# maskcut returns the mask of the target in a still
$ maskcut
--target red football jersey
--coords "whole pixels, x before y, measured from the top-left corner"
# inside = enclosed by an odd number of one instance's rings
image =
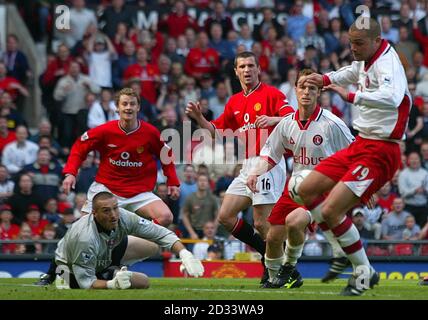
[[[167,149],[167,154],[172,156],[172,152],[160,137],[160,132],[153,126],[140,120],[138,128],[131,132],[126,132],[120,127],[118,119],[99,126],[86,132],[77,140],[73,146],[69,157],[63,171],[64,174],[70,173],[76,176],[81,163],[85,160],[87,155],[92,150],[97,150],[100,154],[100,165],[95,180],[100,183],[103,184],[115,194],[122,197],[129,198],[141,193],[153,191],[157,178],[157,170],[156,159],[160,159],[161,152],[164,153]],[[167,178],[167,186],[179,186],[180,184],[176,174],[174,163],[172,161],[168,164],[161,163],[164,174]],[[168,148],[163,150],[164,146]]]
[[[241,140],[246,141],[246,158],[260,155],[261,148],[265,143],[267,138],[274,128],[273,126],[263,129],[255,127],[256,117],[264,115],[271,117],[283,116],[295,111],[289,104],[284,94],[276,88],[259,82],[257,87],[246,96],[243,91],[232,96],[227,103],[223,113],[215,120],[211,122],[217,129],[232,129]]]

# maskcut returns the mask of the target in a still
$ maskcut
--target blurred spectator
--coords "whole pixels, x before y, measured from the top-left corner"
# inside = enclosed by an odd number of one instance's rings
[[[243,51],[251,51],[254,41],[255,42],[252,36],[250,27],[249,26],[247,23],[242,23],[240,26],[239,36],[237,41],[237,45],[241,45],[241,44],[245,46],[245,50]]]
[[[73,213],[73,209],[71,208],[66,208],[62,214],[62,218],[55,230],[56,232],[56,237],[57,239],[61,239],[70,228],[73,223],[76,219]]]
[[[65,208],[62,213],[63,214],[65,214],[66,210],[71,209],[72,209],[73,215],[75,219],[76,219],[80,218],[82,214],[81,210],[87,199],[87,195],[86,197],[87,192],[83,193],[77,193],[75,196],[74,200],[74,204],[73,208]]]
[[[82,39],[88,26],[91,24],[97,25],[97,20],[93,10],[86,8],[85,0],[72,0],[72,7],[70,10],[70,29],[66,32],[57,32],[57,38],[66,44],[71,49],[76,43]]]
[[[182,221],[190,238],[195,239],[199,239],[203,237],[203,225],[208,221],[214,221],[217,217],[218,205],[217,201],[210,191],[209,179],[208,175],[200,174],[197,179],[197,191],[188,196],[184,203]]]
[[[385,213],[389,213],[392,209],[392,205],[393,201],[397,196],[392,190],[391,182],[387,182],[383,187],[381,187],[377,193],[378,197],[377,204],[382,208]]]
[[[41,234],[41,240],[54,240],[56,237],[56,230],[54,225],[52,224],[47,224],[43,229],[42,233]],[[42,253],[47,254],[54,254],[57,247],[57,243],[45,243],[47,244],[42,244]]]
[[[203,75],[207,73],[214,77],[219,70],[220,66],[219,55],[217,51],[209,47],[209,39],[207,33],[203,31],[198,33],[196,45],[194,48],[190,49],[189,53],[186,58],[184,69],[187,74],[199,80]]]
[[[206,242],[199,242],[194,245],[192,251],[195,257],[196,258],[202,260],[207,260],[208,256],[208,248],[213,245],[216,245],[220,250],[220,254],[222,250],[218,242],[224,240],[220,238],[216,237],[216,233],[217,229],[216,225],[214,221],[207,221],[203,226],[203,236],[201,240],[209,241],[212,243]]]
[[[199,83],[200,87],[200,94],[201,98],[209,100],[214,97],[215,97],[216,93],[216,90],[213,85],[214,82],[212,77],[208,74],[204,74],[201,79]]]
[[[134,11],[130,8],[125,5],[125,0],[112,0],[111,5],[106,8],[99,19],[99,26],[106,35],[112,40],[117,30],[118,23],[125,23],[128,28],[132,27],[135,23],[136,16]]]
[[[393,21],[392,23],[393,27],[394,27],[400,30],[400,34],[401,32],[401,28],[405,28],[407,31],[409,35],[411,35],[412,29],[412,23],[410,7],[409,7],[408,3],[403,2],[401,5],[398,19]],[[412,36],[408,38],[412,40]]]
[[[397,28],[392,27],[391,18],[387,15],[383,15],[381,19],[381,29],[382,31],[381,36],[382,38],[387,40],[392,43],[395,44],[399,41],[399,33]]]
[[[332,104],[331,99],[330,92],[324,91],[326,92],[322,92],[319,99],[320,99],[320,107],[328,110],[338,117],[341,118],[343,118],[343,114],[338,108],[338,107]]]
[[[305,34],[301,37],[300,37],[297,43],[297,53],[300,57],[301,56],[303,55],[303,51],[310,45],[314,47],[317,51],[319,53],[324,54],[325,52],[325,42],[323,38],[319,35],[317,34],[315,24],[315,23],[311,21],[306,24]]]
[[[35,162],[31,164],[27,165],[22,168],[22,172],[24,172],[28,174],[32,177],[34,185],[33,190],[35,194],[37,194],[44,204],[48,199],[53,198],[57,198],[59,192],[59,188],[62,177],[62,167],[57,162],[53,161],[49,149],[45,148],[40,148],[37,153],[37,158]]]
[[[428,168],[428,141],[423,141],[421,145],[420,146],[420,151],[422,158],[422,167],[427,170]]]
[[[2,203],[6,201],[9,197],[13,195],[13,192],[15,184],[10,178],[9,173],[7,169],[4,165],[0,165],[0,203]]]
[[[411,39],[408,28],[404,26],[400,26],[402,27],[399,27],[399,41],[395,46],[395,48],[400,57],[404,66],[409,66],[411,63],[413,55],[418,49],[418,45],[413,41]]]
[[[218,1],[215,1],[212,14],[205,20],[205,30],[208,34],[210,31],[210,29],[213,24],[213,23],[217,23],[221,25],[223,32],[222,36],[225,38],[229,31],[233,30],[233,26],[232,21],[230,15],[226,12],[225,8],[225,4],[220,0],[216,0]]]
[[[93,83],[101,87],[108,88],[112,88],[112,61],[117,60],[117,53],[110,39],[106,35],[98,33],[90,37],[88,41],[87,52],[87,58],[89,70],[89,76]]]
[[[196,173],[194,165],[190,164],[186,164],[183,171],[184,180],[180,181],[180,188],[179,207],[182,209],[185,201],[189,195],[197,191],[196,177]]]
[[[355,19],[354,15],[353,14],[351,5],[346,1],[342,0],[336,0],[331,4],[324,0],[321,0],[320,2],[322,6],[328,10],[329,12],[329,17],[330,19],[335,18],[341,18],[345,24],[345,27],[348,28],[351,26]]]
[[[68,74],[60,79],[57,84],[54,91],[54,100],[61,102],[60,125],[60,142],[63,147],[71,147],[77,136],[75,129],[78,125],[78,111],[86,108],[85,99],[87,93],[91,92],[96,94],[100,92],[100,87],[96,84],[87,76],[81,73],[80,65],[76,62],[71,62]]]
[[[25,220],[25,215],[29,206],[36,203],[40,207],[42,207],[43,203],[42,199],[33,192],[33,182],[31,176],[27,174],[23,174],[19,176],[17,184],[15,187],[14,194],[6,201],[12,208],[14,215],[14,222],[19,225]]]
[[[12,100],[12,99],[11,95],[7,92],[5,91],[0,94],[0,116],[8,118],[7,119],[7,123],[8,129],[12,130],[16,130],[17,126],[22,125],[26,125],[26,121],[23,118],[21,114],[17,109],[16,106]]]
[[[21,244],[16,244],[15,250],[15,254],[37,254],[41,253],[42,249],[41,245],[38,243],[27,243],[29,244],[19,243]],[[30,226],[26,223],[25,222],[21,224],[19,234],[17,238],[17,240],[37,240],[41,237],[37,236],[33,236]]]
[[[29,226],[31,230],[33,236],[41,236],[43,230],[45,226],[49,224],[49,221],[41,218],[41,215],[40,210],[38,206],[34,204],[32,204],[27,208],[26,213],[26,219],[25,221]]]
[[[413,57],[412,64],[413,62],[413,67],[415,70],[415,79],[411,79],[410,82],[418,81],[418,82],[422,80],[428,72],[428,67],[424,65],[424,56],[422,52],[421,51],[418,51],[414,52]],[[415,94],[415,91],[412,93]],[[416,104],[416,101],[413,102]]]
[[[28,132],[26,127],[22,126],[18,126],[16,130],[16,141],[10,143],[5,146],[3,150],[2,160],[2,164],[6,167],[9,173],[14,174],[21,170],[24,166],[32,163],[36,161],[37,157],[37,153],[39,148],[37,144],[28,140]]]
[[[263,51],[263,48],[260,42],[254,42],[252,45],[251,50],[254,54],[256,58],[259,63],[260,68],[262,72],[260,76],[260,81],[263,82],[267,82],[262,79],[263,75],[263,73],[267,73],[269,70],[269,60],[267,56]]]
[[[120,53],[117,60],[113,62],[112,68],[112,72],[113,88],[118,89],[124,87],[123,80],[123,76],[125,71],[127,67],[137,62],[135,53],[136,51],[135,44],[130,40],[125,40],[123,47],[123,53]]]
[[[18,37],[14,34],[8,34],[6,42],[6,51],[2,59],[6,66],[7,70],[7,75],[16,79],[22,84],[26,84],[26,82],[31,73],[26,55],[19,50],[19,42]]]
[[[186,12],[185,2],[180,0],[174,3],[174,7],[172,10],[172,12],[162,17],[159,22],[159,27],[158,29],[162,32],[164,32],[170,36],[176,38],[179,36],[184,34],[187,28],[191,28],[197,31],[198,27],[192,16],[191,18]]]
[[[277,36],[277,39],[281,39],[284,34],[284,27],[278,23],[274,17],[274,13],[272,9],[273,8],[265,7],[262,11],[263,15],[263,19],[260,24],[256,25],[253,32],[253,37],[255,41],[262,41],[263,39],[267,39],[267,35],[269,28],[274,28],[276,32]]]
[[[405,205],[405,209],[415,216],[416,222],[417,224],[422,225],[426,221],[428,214],[427,202],[428,186],[428,171],[421,167],[421,160],[419,154],[415,152],[413,152],[408,155],[408,167],[400,172],[398,184],[399,186],[400,194],[403,198]]]
[[[53,148],[50,148],[51,154],[57,157],[62,155],[62,148],[58,141],[53,137],[52,132],[52,126],[49,120],[45,119],[42,119],[39,123],[38,128],[38,132],[30,137],[29,140],[35,143],[39,144],[41,138],[44,137],[48,137],[50,138],[51,146]],[[0,122],[1,124],[1,119]]]
[[[211,97],[208,101],[209,107],[213,114],[213,119],[217,119],[223,112],[224,111],[224,107],[229,97],[227,89],[225,82],[219,81],[216,86],[215,96]]]
[[[87,125],[89,128],[93,128],[112,120],[118,120],[119,117],[116,111],[116,107],[113,99],[111,90],[107,88],[101,89],[100,99],[95,101],[90,108],[88,114]]]
[[[58,204],[56,199],[54,198],[50,198],[45,202],[44,206],[44,210],[42,216],[43,219],[47,220],[51,224],[55,225],[56,226],[61,221],[61,217],[58,211]]]
[[[334,18],[329,21],[329,28],[323,35],[325,42],[326,53],[329,54],[338,50],[340,45],[340,38],[342,30],[342,24],[340,19],[338,18]]]
[[[375,238],[374,232],[372,229],[368,229],[367,227],[366,218],[364,213],[364,209],[360,207],[353,209],[352,214],[352,221],[358,230],[359,233],[362,240],[374,240]],[[381,237],[377,238],[378,239]]]
[[[406,227],[405,221],[407,217],[411,215],[408,211],[404,211],[404,202],[402,198],[398,197],[393,201],[393,210],[383,219],[382,224],[382,240],[401,240],[403,231]]]
[[[302,36],[303,38],[306,28],[306,26],[312,19],[303,15],[302,11],[303,7],[303,0],[296,0],[295,3],[290,11],[290,15],[287,21],[287,28],[288,34],[292,39],[292,40],[297,42]]]
[[[218,260],[222,259],[222,252],[223,250],[219,243],[214,243],[207,248],[207,255],[206,260]]]
[[[0,206],[0,240],[12,240],[18,237],[20,231],[20,227],[12,222],[13,216],[10,205],[4,204]],[[2,244],[0,247],[0,253],[6,254],[13,253],[15,249],[16,244]]]
[[[168,188],[166,184],[165,183],[161,183],[157,185],[156,190],[156,194],[168,207],[171,211],[173,215],[173,224],[178,224],[180,207],[179,208],[178,200],[173,200],[169,197],[168,192]]]
[[[160,80],[160,73],[157,65],[149,63],[149,59],[148,54],[146,49],[142,47],[137,49],[137,62],[134,64],[128,66],[125,70],[123,76],[123,84],[128,86],[130,82],[136,80],[140,81],[141,87],[141,95],[146,99],[152,104],[155,104],[157,99],[157,88],[159,84]]]
[[[18,97],[20,95],[28,97],[29,93],[27,89],[15,78],[8,76],[7,77],[7,72],[6,65],[2,62],[0,60],[0,92],[6,91],[7,92],[11,95],[12,100],[15,101]]]
[[[294,109],[297,109],[297,98],[295,89],[295,85],[297,76],[297,70],[294,68],[290,68],[287,73],[287,80],[279,86],[280,91],[286,96],[289,103]]]
[[[201,97],[200,93],[200,89],[198,88],[196,84],[196,80],[192,77],[187,77],[180,91],[180,94],[183,100],[182,105],[186,106],[190,101],[198,101]],[[208,74],[205,74],[200,77],[204,77]]]
[[[210,38],[209,47],[217,51],[218,52],[220,61],[223,66],[229,61],[233,60],[235,56],[232,46],[230,42],[224,39],[223,34],[224,32],[220,23],[213,23],[210,28],[209,32]]]
[[[75,193],[84,193],[86,194],[91,184],[95,181],[95,177],[98,169],[94,162],[95,159],[94,152],[89,152],[86,158],[82,163],[77,178],[76,176],[77,181],[74,189]]]
[[[320,234],[316,232],[317,227],[316,223],[315,226],[314,231],[307,230],[306,237],[306,241],[303,248],[303,255],[306,256],[319,256],[323,255],[323,248],[320,242],[319,244],[320,239],[321,240],[325,240],[325,238]]]
[[[184,56],[177,53],[177,39],[170,37],[169,37],[166,42],[165,55],[170,59],[172,63],[176,63],[177,62],[181,64],[184,64],[185,58]],[[183,35],[182,38],[184,38],[185,39]]]
[[[2,155],[4,147],[9,143],[10,143],[16,140],[16,135],[14,131],[10,131],[8,128],[7,123],[7,118],[2,116],[0,116],[0,156]]]
[[[415,222],[415,218],[411,215],[409,215],[405,220],[405,228],[402,233],[402,239],[405,240],[418,240],[420,235],[421,230],[419,226]]]

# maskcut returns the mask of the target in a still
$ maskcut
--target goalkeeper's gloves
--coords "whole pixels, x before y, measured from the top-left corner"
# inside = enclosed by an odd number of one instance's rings
[[[132,276],[132,272],[131,271],[127,271],[127,267],[123,266],[120,271],[117,272],[115,276],[112,280],[107,281],[107,288],[110,289],[127,289],[131,287],[131,282],[130,280]]]
[[[204,268],[200,260],[195,258],[191,252],[185,249],[184,249],[179,252],[179,255],[182,261],[180,268],[181,273],[187,272],[190,276],[196,277],[200,277],[202,276],[204,272]]]

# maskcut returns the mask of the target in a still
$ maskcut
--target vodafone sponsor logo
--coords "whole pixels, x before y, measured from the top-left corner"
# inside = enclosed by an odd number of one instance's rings
[[[122,152],[121,155],[121,159],[117,160],[110,158],[109,159],[110,164],[120,167],[141,167],[143,166],[143,162],[134,162],[129,160],[130,156],[131,155],[127,152]]]
[[[294,163],[305,165],[310,165],[314,166],[321,162],[324,158],[322,157],[308,157],[306,147],[302,147],[301,150],[300,154],[298,155],[293,156],[294,160]]]

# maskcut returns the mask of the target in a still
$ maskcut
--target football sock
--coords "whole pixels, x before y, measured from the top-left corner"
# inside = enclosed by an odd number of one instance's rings
[[[278,258],[270,258],[265,255],[265,260],[264,258],[266,268],[268,269],[269,277],[269,281],[272,281],[277,274],[280,268],[284,263],[285,257],[285,255],[282,256]]]
[[[285,254],[285,263],[288,263],[294,266],[295,265],[297,264],[297,260],[301,257],[304,245],[304,243],[295,246],[291,246],[287,239],[286,243]]]
[[[341,223],[335,227],[331,230],[338,241],[343,250],[346,254],[348,258],[351,262],[353,266],[354,272],[357,266],[364,265],[370,268],[370,263],[365,252],[361,242],[359,233],[352,221],[349,217],[345,216]]]
[[[332,249],[332,254],[334,258],[345,257],[346,257],[346,255],[342,248],[335,237],[332,231],[330,230],[325,222],[319,222],[318,225],[322,231],[326,239],[329,243]]]
[[[263,256],[265,255],[266,247],[265,241],[261,237],[254,229],[252,226],[242,219],[238,219],[231,233],[235,237],[245,243],[249,245],[257,251]]]

